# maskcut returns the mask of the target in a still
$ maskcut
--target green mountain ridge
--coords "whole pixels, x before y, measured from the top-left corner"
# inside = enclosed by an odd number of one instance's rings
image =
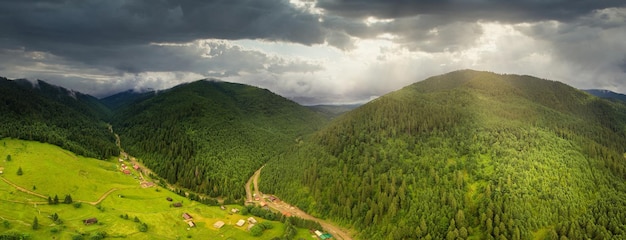
[[[526,76],[497,74],[467,70],[462,70],[430,78],[379,98],[339,117],[314,135],[311,139],[270,161],[262,172],[261,188],[274,192],[307,211],[357,229],[360,239],[538,239],[623,238],[626,233],[626,166],[623,155],[626,147],[626,107],[590,95],[561,83]]]
[[[193,191],[209,195],[213,197],[224,196],[230,199],[242,199],[244,195],[243,185],[250,175],[272,157],[280,152],[287,146],[294,143],[304,136],[313,132],[322,126],[326,120],[308,109],[267,90],[240,84],[215,81],[203,80],[180,85],[120,109],[114,116],[113,124],[122,138],[122,147],[142,159],[147,166],[171,183],[176,183]]]
[[[96,98],[60,87],[52,85],[40,80],[35,83],[24,80],[10,80],[0,77],[0,136],[17,138],[51,143],[85,156],[101,158],[105,158],[120,154],[115,144],[114,136],[110,133],[106,123],[111,114],[110,110],[99,102]]]

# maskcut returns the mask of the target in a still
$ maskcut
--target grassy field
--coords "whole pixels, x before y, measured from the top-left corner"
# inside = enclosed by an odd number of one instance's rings
[[[136,239],[179,239],[184,238],[201,239],[269,239],[283,235],[283,223],[271,221],[274,228],[266,231],[259,237],[253,237],[246,229],[248,224],[238,228],[235,224],[239,219],[246,219],[250,216],[229,213],[231,208],[242,208],[236,205],[227,206],[227,210],[208,206],[186,199],[160,187],[141,188],[136,171],[129,175],[122,173],[117,159],[105,161],[81,157],[52,145],[11,139],[1,139],[0,144],[0,169],[4,172],[0,175],[3,179],[0,183],[0,234],[9,231],[27,233],[34,239],[72,239],[75,235],[84,234],[86,239],[98,232],[106,232],[109,237]],[[58,196],[61,203],[68,193],[75,202],[81,202],[80,207],[69,204],[48,205],[47,196]],[[191,228],[182,219],[182,213],[190,213],[197,227]],[[306,229],[300,229],[296,238],[313,239]],[[98,224],[84,225],[82,220],[94,217],[98,219]],[[140,223],[134,221],[135,217],[148,226],[148,232],[139,232]],[[49,216],[56,213],[64,223],[55,223]],[[218,221],[223,221],[227,224],[220,229],[213,228],[213,224]],[[33,231],[32,226],[35,216],[38,220],[39,229]],[[172,202],[182,202],[183,206],[179,208],[171,207]],[[98,204],[99,197],[112,190],[112,192]],[[22,168],[22,176],[17,174],[19,168]],[[128,220],[119,216],[128,215]],[[165,199],[172,198],[171,202]],[[17,187],[25,189],[20,191]],[[260,222],[265,220],[257,218]]]

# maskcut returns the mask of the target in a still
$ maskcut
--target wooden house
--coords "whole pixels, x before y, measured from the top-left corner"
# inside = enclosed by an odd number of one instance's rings
[[[91,218],[83,220],[83,222],[85,225],[89,225],[94,224],[98,222],[97,218]]]

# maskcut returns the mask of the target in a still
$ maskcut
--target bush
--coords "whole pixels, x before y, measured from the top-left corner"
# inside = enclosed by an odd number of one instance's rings
[[[82,203],[80,202],[74,202],[73,205],[74,208],[78,208],[77,209],[82,207]]]

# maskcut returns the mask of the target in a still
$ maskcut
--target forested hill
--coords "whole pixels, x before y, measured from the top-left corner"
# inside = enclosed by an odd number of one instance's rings
[[[135,102],[120,110],[114,115],[113,125],[121,135],[123,148],[143,160],[147,166],[171,183],[175,183],[194,191],[214,196],[223,196],[233,199],[243,199],[245,195],[243,186],[252,173],[270,159],[281,152],[288,146],[296,144],[306,135],[318,130],[326,121],[323,117],[306,108],[267,90],[241,84],[203,80],[181,85]]]
[[[120,153],[115,145],[114,136],[110,132],[105,122],[110,116],[111,112],[94,97],[49,84],[40,80],[34,83],[24,80],[9,80],[5,78],[0,78],[0,127],[0,138],[8,137],[52,143],[81,155],[103,159]]]
[[[262,171],[260,186],[266,192],[273,192],[313,214],[329,218],[356,229],[361,239],[552,239],[626,239],[626,167],[624,156],[626,145],[626,107],[598,98],[561,83],[531,77],[464,70],[426,79],[384,96],[339,117],[309,139],[270,161]]]

